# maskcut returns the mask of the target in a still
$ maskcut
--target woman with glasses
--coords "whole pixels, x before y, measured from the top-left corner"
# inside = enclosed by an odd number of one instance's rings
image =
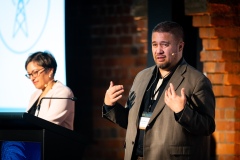
[[[57,63],[53,55],[49,53],[45,52],[37,52],[30,55],[27,59],[25,63],[25,68],[27,72],[26,77],[29,78],[37,90],[33,93],[30,99],[29,104],[27,108],[27,112],[34,115],[51,122],[69,129],[73,130],[74,117],[75,107],[74,97],[73,93],[70,88],[64,85],[59,81],[54,79],[55,74],[57,69]],[[41,158],[40,144],[36,143],[24,142],[9,142],[7,141],[2,144],[2,153],[1,158],[2,160],[7,159],[29,159],[40,160]]]

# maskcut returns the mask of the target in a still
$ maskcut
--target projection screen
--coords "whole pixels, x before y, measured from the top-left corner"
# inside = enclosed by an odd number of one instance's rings
[[[25,77],[26,72],[25,67],[25,62],[30,53],[33,53],[37,51],[47,51],[52,53],[56,58],[58,66],[55,79],[60,81],[66,85],[65,60],[65,4],[64,0],[5,0],[0,2],[0,76],[1,74],[0,83],[0,112],[21,112],[25,111],[31,95],[36,89],[30,80]]]

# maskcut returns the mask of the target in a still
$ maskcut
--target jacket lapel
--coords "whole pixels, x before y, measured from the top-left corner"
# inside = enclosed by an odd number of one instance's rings
[[[34,92],[29,101],[28,106],[26,110],[27,113],[33,105],[37,100],[41,94],[43,92],[40,90],[38,90]]]
[[[137,93],[139,94],[135,97],[137,97],[134,101],[133,107],[131,109],[132,114],[133,112],[132,117],[133,119],[136,123],[136,127],[138,127],[139,123],[138,125],[139,121],[138,123],[140,109],[143,98],[149,82],[152,77],[152,74],[154,74],[154,69],[155,67],[154,66],[150,68],[150,72],[146,72],[146,74],[142,74],[140,78],[139,76],[140,81],[138,81],[137,85],[136,83],[135,89],[133,89],[135,93],[131,93],[132,91],[130,91],[130,93],[129,98],[130,96],[131,98],[131,94],[133,94],[133,95],[132,96],[136,96],[134,94],[136,94]]]

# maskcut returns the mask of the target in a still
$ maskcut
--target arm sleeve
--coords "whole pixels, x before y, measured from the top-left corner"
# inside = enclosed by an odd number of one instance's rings
[[[112,122],[117,124],[123,128],[127,129],[128,119],[128,110],[129,112],[128,108],[124,108],[121,104],[117,103],[116,102],[115,106],[109,107],[105,105],[102,106],[102,117],[103,117],[111,121]]]
[[[213,92],[212,89],[210,81],[206,78],[203,78],[198,81],[193,93],[190,98],[189,97],[182,113],[178,119],[176,119],[185,129],[194,134],[199,135],[209,135],[215,131],[215,119],[214,121],[215,113],[215,97]]]

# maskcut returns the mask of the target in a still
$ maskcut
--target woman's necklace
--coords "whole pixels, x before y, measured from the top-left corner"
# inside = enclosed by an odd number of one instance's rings
[[[55,83],[54,79],[48,82],[48,83],[43,86],[46,88],[42,89],[42,92],[39,98],[39,101],[40,101],[41,98],[42,100],[42,96],[43,97],[47,94],[50,89],[52,89],[52,88]],[[39,103],[39,102],[38,102],[38,103]]]

